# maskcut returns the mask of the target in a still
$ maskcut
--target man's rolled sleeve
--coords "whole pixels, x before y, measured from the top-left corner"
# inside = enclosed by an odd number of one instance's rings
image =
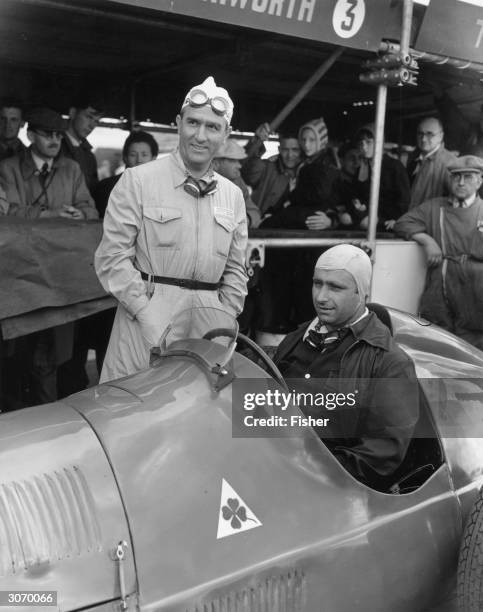
[[[136,250],[135,245],[142,221],[141,192],[139,182],[127,169],[111,193],[105,215],[103,237],[95,255],[95,264],[97,275],[104,289],[113,295],[125,308],[134,317],[148,302],[144,283],[138,270],[134,267],[133,262]]]
[[[399,218],[393,228],[394,233],[402,237],[407,240],[410,240],[413,235],[419,233],[427,233],[429,228],[427,223],[428,215],[428,207],[431,201],[428,201],[410,210]]]

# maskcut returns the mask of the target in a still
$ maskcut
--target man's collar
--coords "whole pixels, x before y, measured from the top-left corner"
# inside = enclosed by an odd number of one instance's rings
[[[475,202],[477,197],[476,193],[470,197],[464,200],[463,204],[460,204],[460,202],[457,198],[453,197],[449,200],[454,209],[455,208],[468,208],[472,206]]]
[[[176,188],[184,184],[188,176],[191,176],[185,165],[178,148],[171,154],[174,168],[173,179],[173,186]],[[211,182],[214,178],[214,172],[211,164],[208,169],[203,176],[198,178],[197,180],[202,180],[207,183]]]
[[[327,333],[328,331],[327,327],[319,321],[318,317],[314,318],[307,328],[303,336],[303,341],[308,337],[309,331],[314,330],[323,333]],[[365,306],[364,312],[354,321],[348,325],[343,327],[349,328],[354,331],[353,328],[367,316],[368,316],[369,312],[368,308]]]
[[[45,163],[47,163],[49,173],[51,170],[54,162],[53,158],[49,158],[48,160],[45,160],[41,158],[36,154],[32,148],[30,150],[34,164],[36,168],[36,169],[40,171]]]
[[[416,159],[416,161],[424,161],[424,160],[432,158],[442,146],[442,143],[438,145],[433,149],[429,152],[424,154],[425,153],[420,152],[419,156]]]

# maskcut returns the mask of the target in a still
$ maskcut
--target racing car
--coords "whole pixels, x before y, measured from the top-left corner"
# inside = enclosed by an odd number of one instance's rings
[[[414,362],[425,402],[405,459],[388,490],[375,491],[349,475],[309,425],[299,427],[297,435],[237,436],[233,424],[244,405],[234,401],[233,386],[247,380],[282,388],[285,384],[273,362],[251,341],[238,333],[234,319],[210,325],[197,335],[179,334],[170,326],[146,371],[85,390],[58,402],[4,414],[0,418],[0,603],[16,610],[108,611],[125,610],[176,612],[389,612],[426,610],[452,589],[458,572],[459,607],[467,612],[483,609],[483,445],[483,353],[458,338],[414,316],[390,308],[386,321],[399,345]],[[251,350],[251,359],[242,352],[243,343]]]

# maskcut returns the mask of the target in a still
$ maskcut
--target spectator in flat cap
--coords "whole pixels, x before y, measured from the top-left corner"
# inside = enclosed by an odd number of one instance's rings
[[[459,158],[448,167],[451,177],[451,196],[428,200],[404,215],[397,221],[394,231],[407,239],[412,239],[422,245],[426,254],[428,267],[426,285],[420,304],[421,315],[483,350],[483,240],[483,200],[477,195],[483,180],[483,159],[472,155]]]
[[[191,88],[184,98],[176,120],[180,143],[176,151],[155,161],[125,170],[111,194],[104,219],[104,234],[95,256],[96,271],[102,286],[120,300],[101,376],[102,382],[118,378],[148,367],[151,347],[157,346],[163,332],[180,310],[189,307],[214,307],[236,317],[242,310],[246,291],[245,253],[247,242],[247,221],[242,193],[231,181],[213,171],[212,162],[220,146],[224,144],[230,134],[233,103],[226,89],[218,86],[212,77],[208,77],[204,82]]]
[[[28,149],[15,156],[0,162],[0,179],[5,189],[10,206],[7,214],[29,218],[40,218],[60,216],[75,220],[84,219],[94,219],[98,217],[93,201],[90,196],[78,164],[59,155],[62,139],[67,124],[60,114],[49,108],[40,107],[32,110],[27,117],[28,121],[27,135],[32,145]]]
[[[257,228],[261,220],[261,216],[259,208],[252,200],[247,186],[241,176],[241,162],[246,158],[246,154],[243,148],[233,139],[228,139],[226,143],[220,147],[213,161],[213,166],[214,170],[231,181],[241,189],[245,203],[247,217],[248,227]]]
[[[0,161],[17,154],[24,150],[25,146],[18,136],[20,130],[24,125],[23,110],[23,106],[21,102],[13,98],[3,98],[0,103]]]
[[[79,163],[88,188],[91,193],[98,182],[97,161],[92,151],[92,146],[87,139],[89,135],[94,129],[101,118],[103,113],[102,105],[96,100],[92,100],[89,96],[85,95],[80,97],[75,100],[69,109],[69,119],[68,124],[64,138],[62,142],[62,154],[67,157]]]

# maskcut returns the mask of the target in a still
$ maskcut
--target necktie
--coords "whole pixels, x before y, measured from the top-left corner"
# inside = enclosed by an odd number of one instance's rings
[[[414,176],[418,174],[422,166],[423,160],[424,159],[420,156],[414,161],[416,162],[415,165],[412,175]]]
[[[42,166],[39,173],[39,179],[41,183],[42,187],[45,187],[46,182],[49,174],[49,170],[47,162],[45,162]]]
[[[213,180],[208,183],[202,179],[196,179],[192,176],[188,176],[183,186],[184,189],[187,193],[196,198],[205,196],[215,192],[217,188],[217,181]]]

